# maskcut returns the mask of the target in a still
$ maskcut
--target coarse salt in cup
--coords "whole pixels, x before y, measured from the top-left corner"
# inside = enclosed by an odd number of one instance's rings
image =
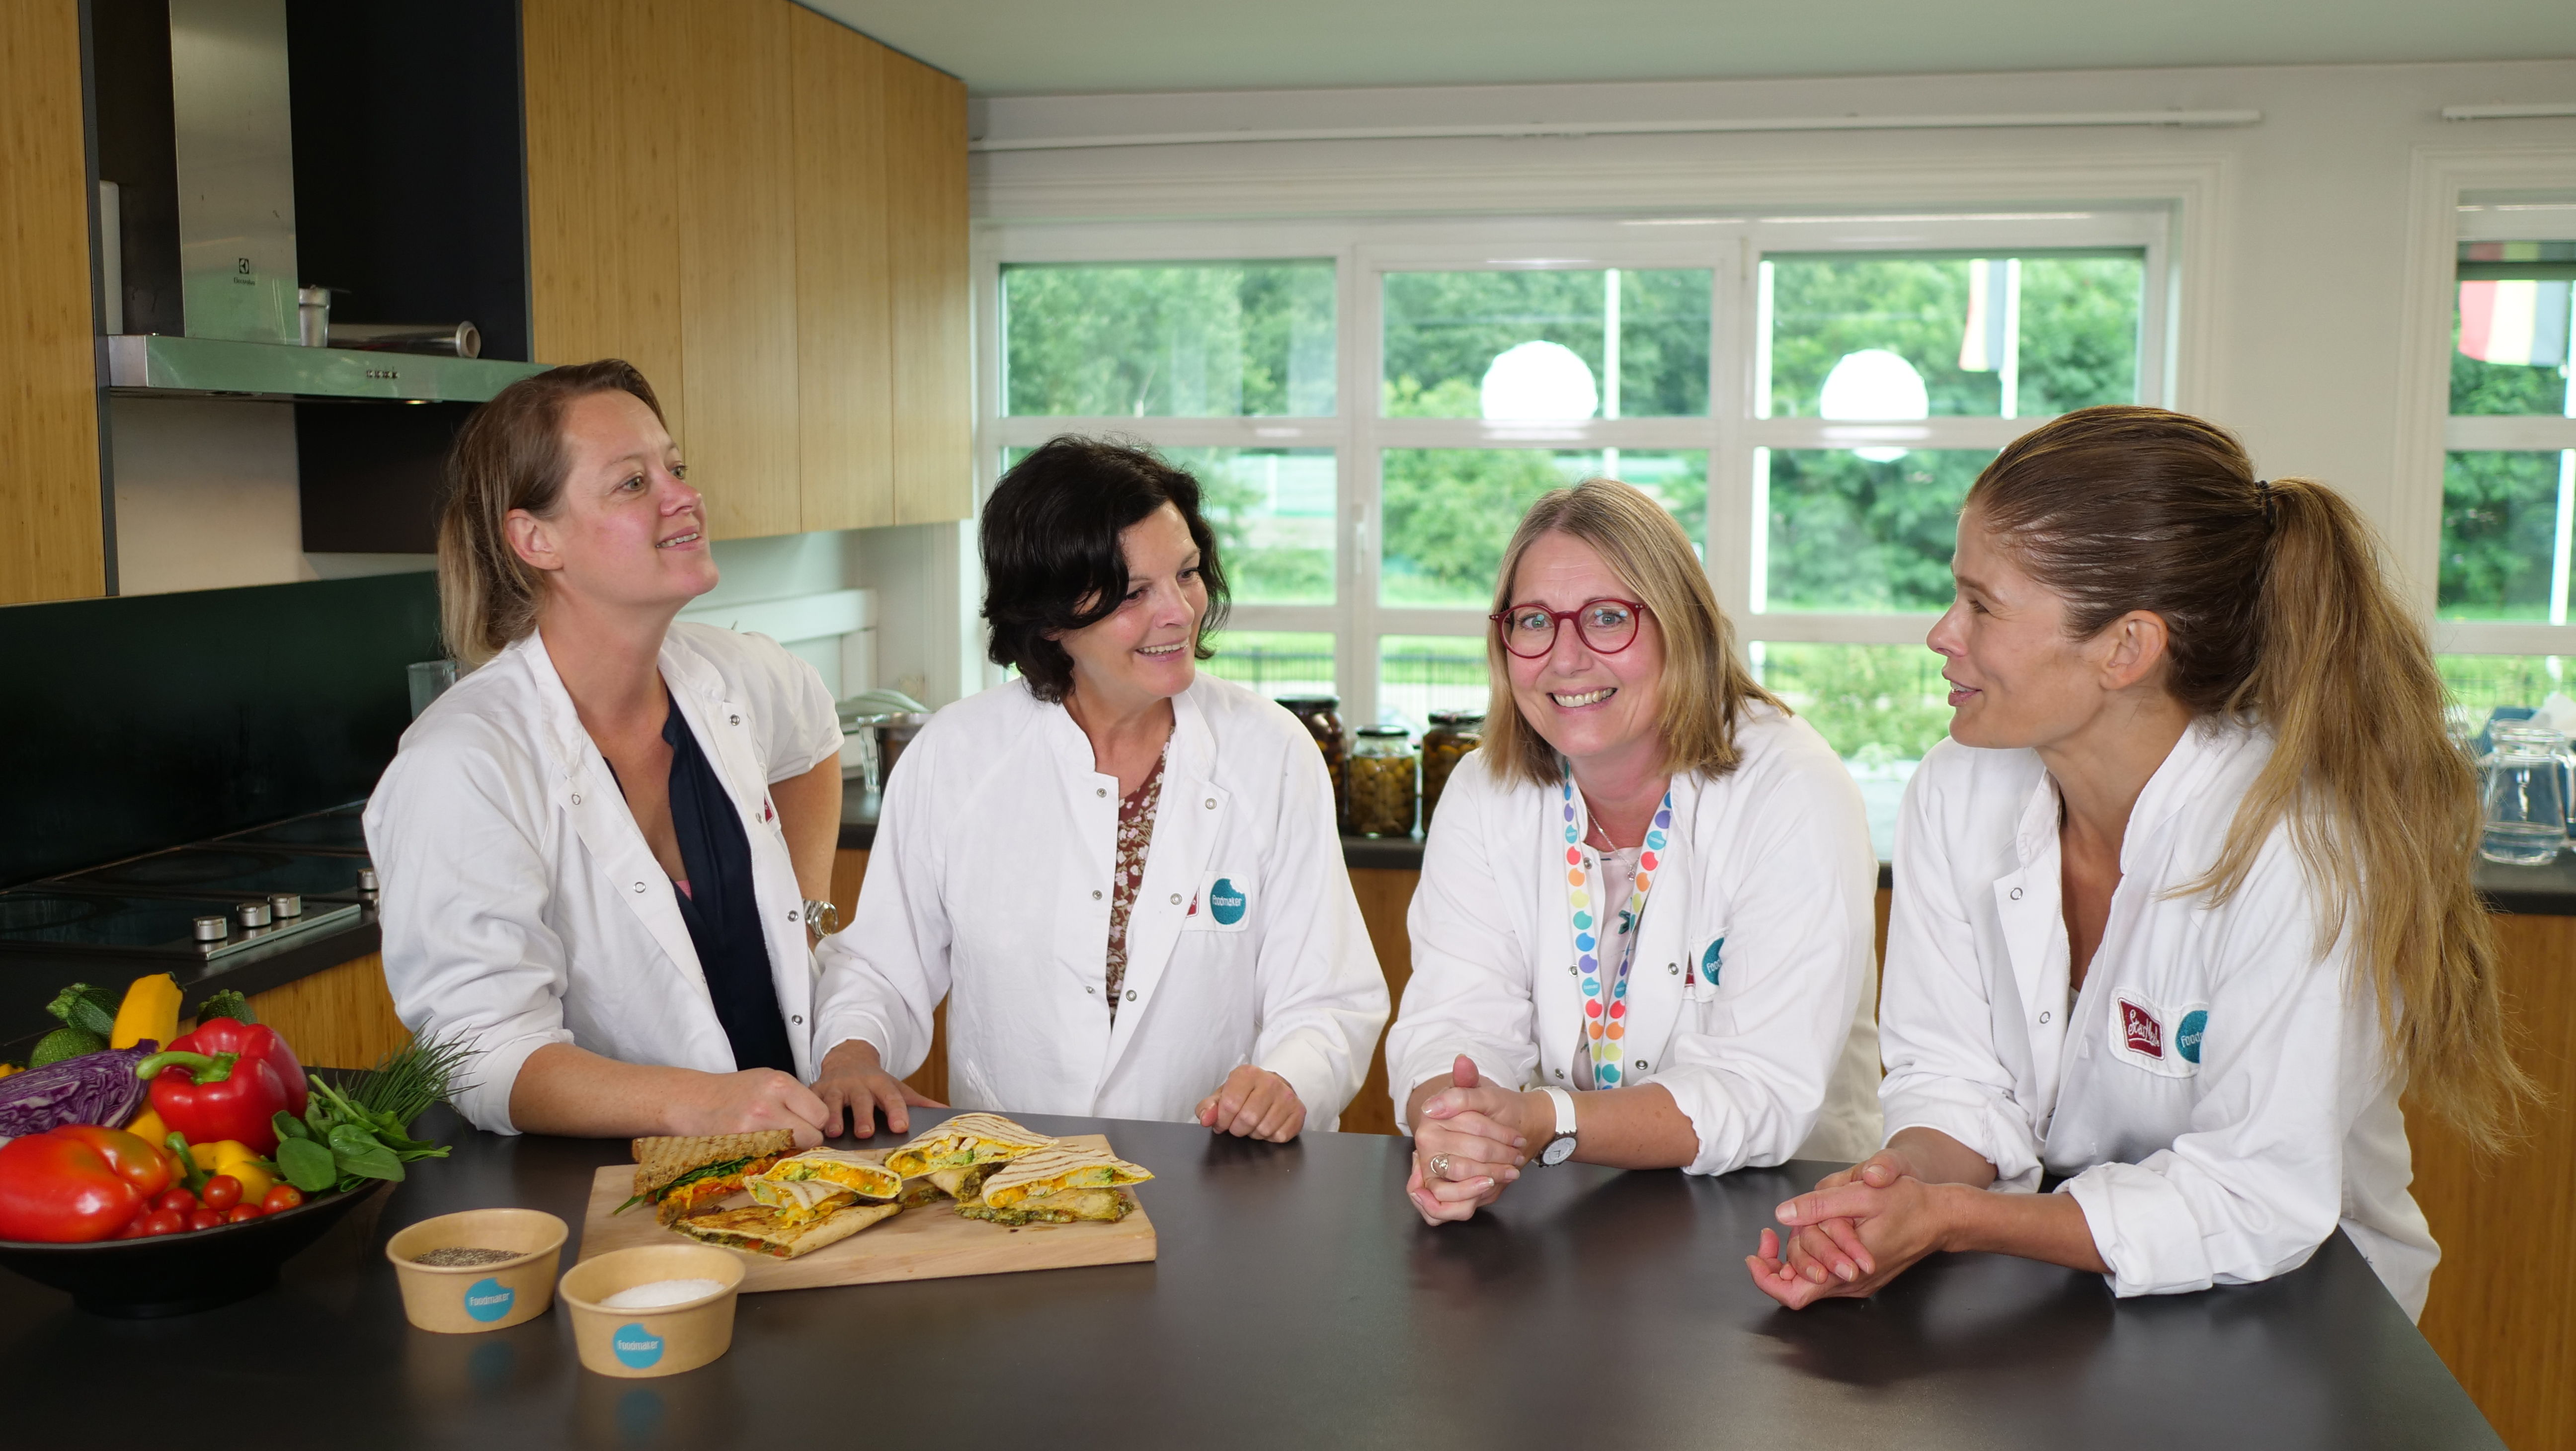
[[[415,1327],[438,1333],[470,1334],[516,1326],[544,1313],[551,1304],[560,1251],[568,1236],[567,1223],[552,1214],[515,1207],[458,1212],[422,1221],[396,1232],[387,1242],[386,1253],[396,1269],[407,1317]],[[484,1263],[444,1265],[420,1263],[421,1255],[470,1250],[504,1251],[510,1257]]]
[[[612,1251],[580,1263],[563,1276],[559,1290],[572,1316],[579,1355],[585,1368],[612,1377],[641,1378],[674,1374],[708,1364],[729,1350],[745,1260],[731,1252],[695,1244],[673,1243]],[[715,1280],[721,1288],[698,1298],[650,1309],[614,1309],[601,1303],[624,1290],[664,1281]]]

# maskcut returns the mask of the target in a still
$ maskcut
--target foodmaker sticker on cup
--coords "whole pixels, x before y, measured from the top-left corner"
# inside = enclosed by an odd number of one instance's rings
[[[480,1322],[498,1321],[510,1313],[515,1300],[515,1291],[492,1277],[486,1277],[468,1286],[464,1296],[464,1310],[473,1319]]]
[[[616,1329],[612,1334],[612,1347],[617,1359],[628,1367],[641,1370],[655,1365],[663,1357],[665,1345],[662,1337],[653,1334],[640,1324],[631,1322]]]

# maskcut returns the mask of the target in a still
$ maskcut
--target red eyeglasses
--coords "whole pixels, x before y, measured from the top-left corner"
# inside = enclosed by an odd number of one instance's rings
[[[1618,654],[1635,642],[1638,620],[1647,611],[1644,603],[1605,597],[1591,600],[1571,611],[1553,611],[1534,603],[1516,605],[1487,617],[1497,626],[1506,649],[1522,659],[1542,658],[1553,650],[1562,621],[1573,621],[1580,640],[1596,654]]]

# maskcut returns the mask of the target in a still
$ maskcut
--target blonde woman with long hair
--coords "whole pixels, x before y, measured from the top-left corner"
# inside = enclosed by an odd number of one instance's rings
[[[2343,497],[2308,479],[2260,480],[2237,440],[2210,423],[2157,409],[2103,406],[2055,419],[2004,449],[1970,492],[1958,526],[1955,599],[1928,639],[1945,660],[1955,719],[1910,783],[1900,818],[1884,1000],[1886,1148],[1780,1208],[1788,1244],[1766,1229],[1748,1267],[1763,1290],[1793,1309],[1825,1295],[1867,1295],[1935,1249],[2004,1252],[2100,1273],[2121,1297],[2259,1281],[2300,1266],[2340,1225],[2410,1316],[2420,1314],[2438,1251],[2413,1200],[2401,1090],[2492,1146],[2531,1089],[2508,1055],[2492,931],[2469,878],[2479,815],[2470,763],[2444,735],[2442,688],[2424,632],[2385,581],[2374,536]]]
[[[1626,483],[1597,478],[1539,499],[1519,526],[1503,561],[1487,649],[1493,689],[1485,743],[1455,768],[1428,833],[1421,879],[1410,910],[1413,971],[1386,1046],[1390,1085],[1416,1150],[1406,1193],[1428,1223],[1463,1220],[1494,1200],[1525,1170],[1567,1161],[1713,1174],[1805,1156],[1850,1163],[1877,1143],[1872,931],[1876,867],[1859,790],[1823,738],[1764,691],[1746,670],[1686,535],[1657,503]]]

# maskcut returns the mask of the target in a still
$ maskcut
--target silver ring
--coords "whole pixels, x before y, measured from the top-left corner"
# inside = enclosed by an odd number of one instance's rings
[[[1426,1170],[1433,1179],[1447,1179],[1448,1173],[1451,1157],[1447,1152],[1433,1155],[1426,1163]]]

